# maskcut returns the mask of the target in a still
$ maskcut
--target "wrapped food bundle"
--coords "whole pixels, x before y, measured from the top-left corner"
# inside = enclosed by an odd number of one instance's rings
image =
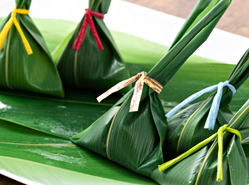
[[[83,18],[74,32],[58,61],[57,65],[63,84],[76,87],[96,90],[105,91],[120,81],[129,78],[129,73],[111,34],[103,21],[105,15],[108,11],[111,1],[112,0],[89,0],[89,9],[87,9]],[[121,93],[125,93],[131,89],[131,85],[121,91]]]
[[[233,95],[240,86],[246,81],[249,76],[249,48],[244,54],[237,64],[229,77],[228,81],[207,88],[201,91],[196,93],[185,100],[165,115],[168,119],[168,134],[163,147],[165,160],[169,160],[185,152],[192,147],[203,140],[207,138],[218,131],[218,130],[225,122],[229,122],[233,115],[232,111],[230,110],[229,105]],[[179,109],[205,93],[216,90],[217,89],[217,94],[213,93],[204,101],[199,102],[189,106],[175,115],[174,115]]]
[[[99,102],[104,98],[129,84],[137,81],[135,87],[131,90],[122,98],[108,111],[85,130],[72,138],[73,142],[100,154],[105,157],[140,174],[150,177],[153,171],[164,161],[163,152],[163,145],[167,132],[167,123],[162,105],[158,95],[161,91],[163,86],[167,84],[172,77],[187,59],[208,37],[223,14],[230,4],[230,0],[199,0],[197,4],[181,30],[167,53],[148,73],[142,72],[131,78],[119,83],[97,98]]]
[[[41,34],[31,19],[28,14],[31,0],[16,0],[16,4],[13,11],[5,20],[0,28],[0,49],[0,87],[9,88],[19,90],[30,91],[59,97],[63,97],[64,95],[63,87],[57,70],[53,62],[52,58]]]
[[[235,185],[239,184],[242,185],[246,185],[248,176],[247,156],[244,151],[242,144],[247,142],[249,137],[249,123],[248,119],[249,111],[249,101],[247,101],[228,123],[224,120],[222,125],[217,132],[204,140],[186,152],[176,158],[161,165],[152,173],[151,178],[160,184],[167,184],[188,185],[193,184],[197,185],[210,184],[229,185],[227,184]],[[248,146],[244,147],[248,149]]]

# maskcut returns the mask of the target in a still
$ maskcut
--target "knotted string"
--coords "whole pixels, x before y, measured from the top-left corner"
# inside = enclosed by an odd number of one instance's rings
[[[5,40],[7,35],[13,24],[13,22],[15,26],[20,35],[26,50],[29,56],[30,55],[33,53],[33,52],[28,42],[28,41],[25,36],[16,18],[16,14],[20,14],[27,15],[29,12],[29,10],[23,9],[18,9],[17,10],[16,5],[14,5],[14,10],[13,10],[10,18],[3,28],[0,34],[0,48],[1,48]]]
[[[83,23],[80,31],[77,37],[77,38],[74,43],[73,48],[75,50],[79,51],[84,40],[85,35],[87,27],[88,24],[89,26],[98,46],[99,50],[103,50],[104,49],[101,42],[97,32],[96,28],[92,19],[91,16],[97,17],[103,19],[104,19],[104,14],[92,11],[88,10],[90,9],[85,9],[85,19]]]
[[[241,135],[239,131],[235,129],[233,129],[227,126],[227,124],[219,128],[218,132],[214,134],[200,143],[190,149],[186,152],[176,158],[165,163],[161,165],[158,165],[158,170],[161,172],[167,169],[181,161],[190,155],[194,153],[206,145],[213,140],[218,136],[218,156],[217,175],[217,180],[218,182],[222,180],[223,178],[222,166],[223,160],[223,132],[226,131],[227,131],[236,135],[240,137],[240,141],[242,141],[242,139]]]
[[[208,117],[205,124],[204,128],[206,128],[213,131],[216,120],[220,103],[222,96],[223,89],[226,85],[232,92],[233,95],[234,93],[235,95],[236,91],[235,87],[228,83],[230,82],[228,81],[223,82],[225,83],[221,82],[219,84],[211,86],[200,91],[192,95],[179,104],[166,114],[167,119],[169,119],[179,110],[186,105],[190,103],[204,94],[212,91],[217,90],[217,92],[213,100],[212,105],[209,112]]]
[[[144,83],[147,85],[159,94],[163,88],[163,87],[160,83],[153,79],[147,76],[147,73],[143,72],[142,72],[140,73],[139,73],[135,76],[131,77],[131,78],[120,82],[108,90],[97,98],[98,102],[102,101],[104,99],[113,93],[118,91],[124,88],[134,82],[137,81],[135,85],[134,91],[131,102],[129,112],[134,112],[138,111],[140,99],[141,99],[142,92]]]

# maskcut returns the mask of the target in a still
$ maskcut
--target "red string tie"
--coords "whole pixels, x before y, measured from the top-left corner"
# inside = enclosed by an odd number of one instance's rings
[[[79,51],[83,42],[87,27],[87,25],[89,25],[92,33],[96,41],[97,45],[100,51],[104,49],[101,42],[95,26],[93,21],[91,17],[92,16],[99,18],[104,19],[104,14],[92,11],[88,10],[90,9],[85,9],[85,19],[83,23],[80,31],[77,37],[77,38],[74,43],[73,48],[75,50]]]

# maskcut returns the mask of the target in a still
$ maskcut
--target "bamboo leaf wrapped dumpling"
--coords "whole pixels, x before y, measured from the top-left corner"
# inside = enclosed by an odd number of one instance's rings
[[[249,128],[248,130],[249,123],[248,119],[249,109],[249,101],[247,101],[235,115],[231,119],[228,124],[224,119],[222,123],[224,125],[220,127],[217,132],[199,143],[181,155],[159,166],[159,168],[154,170],[150,177],[160,184],[183,185],[199,185],[208,184],[231,185],[247,185],[248,171],[247,160],[245,152],[242,146],[243,142],[249,138]]]
[[[129,78],[129,72],[111,35],[103,20],[104,16],[108,11],[111,0],[89,0],[89,9],[86,9],[85,15],[77,27],[59,59],[57,63],[57,66],[64,85],[104,91],[108,89],[120,81]],[[121,93],[124,93],[131,89],[131,86],[126,87],[128,88],[123,89]]]
[[[165,159],[168,160],[173,158],[186,151],[201,141],[207,138],[216,132],[224,123],[224,121],[229,122],[233,115],[232,111],[230,110],[229,105],[233,95],[240,86],[246,81],[249,76],[249,48],[244,54],[235,67],[226,83],[231,87],[221,87],[222,95],[220,104],[217,104],[217,99],[214,97],[218,97],[216,92],[212,93],[207,99],[207,100],[199,102],[189,106],[178,113],[168,120],[168,135],[165,141],[164,147],[164,151],[172,151],[170,152],[165,152]],[[196,93],[185,100],[180,104],[169,112],[166,117],[170,118],[185,102],[189,102],[193,98],[203,94],[207,90],[214,90],[213,85],[201,91]],[[211,119],[209,119],[212,111],[215,105],[218,111],[217,117],[215,116]],[[210,124],[212,121],[213,129],[204,129],[204,126]],[[215,86],[219,87],[219,85]]]
[[[48,49],[41,34],[31,19],[28,14],[31,0],[16,0],[16,6],[12,12],[5,20],[0,28],[0,76],[0,87],[2,87],[39,93],[60,97],[64,96],[63,86],[58,73]]]
[[[135,88],[130,91],[123,97],[108,111],[85,130],[72,138],[73,142],[78,144],[102,155],[107,158],[120,164],[136,172],[150,177],[151,174],[160,162],[164,161],[162,148],[167,132],[167,122],[164,113],[163,107],[159,98],[158,94],[153,86],[160,88],[158,82],[164,87],[168,82],[187,59],[207,38],[229,5],[229,0],[212,1],[200,0],[183,27],[167,53],[151,70],[148,74],[143,72],[125,81],[121,82],[103,94],[103,98],[120,88],[125,84],[128,84],[137,80]],[[137,108],[137,101],[139,105],[138,111],[133,112]],[[136,97],[139,97],[138,102]]]

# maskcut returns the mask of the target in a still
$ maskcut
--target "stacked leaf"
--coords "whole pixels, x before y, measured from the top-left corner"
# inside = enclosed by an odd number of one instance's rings
[[[64,85],[77,87],[105,91],[120,81],[129,78],[129,73],[111,34],[105,24],[102,18],[97,17],[100,16],[104,16],[108,11],[111,1],[112,0],[89,0],[89,9],[86,10],[86,14],[83,18],[74,32],[58,61],[57,66]],[[129,86],[120,93],[125,93],[132,88]]]
[[[64,95],[63,87],[57,70],[53,62],[52,58],[41,34],[32,21],[28,14],[31,0],[16,0],[16,4],[15,8],[9,16],[5,20],[0,28],[0,66],[0,87],[2,87],[20,90],[29,91],[46,94],[54,96],[63,97]]]
[[[134,171],[147,176],[150,176],[152,172],[158,165],[164,161],[162,148],[167,132],[167,123],[162,105],[157,93],[146,85],[144,85],[140,102],[140,109],[136,112],[129,112],[130,103],[134,89],[130,91],[122,98],[108,111],[85,130],[72,138],[72,141],[80,145],[98,153]],[[207,38],[229,5],[231,0],[200,0],[189,17],[167,53],[151,70],[148,74],[148,77],[152,78],[161,84],[165,86],[186,60]],[[141,81],[141,76],[137,83]]]
[[[237,113],[232,118],[226,127],[227,122],[224,120],[223,125],[219,130],[220,134],[215,134],[194,147],[190,149],[197,149],[199,144],[202,148],[194,153],[194,151],[190,152],[190,150],[185,153],[161,166],[162,167],[168,167],[164,172],[159,172],[157,168],[150,177],[160,184],[167,184],[188,185],[192,184],[199,185],[207,184],[232,185],[247,185],[248,172],[247,159],[241,144],[240,135],[242,138],[244,144],[249,137],[249,123],[248,119],[249,111],[249,101],[247,101]],[[203,145],[208,139],[212,141]],[[190,155],[184,159],[185,154]],[[170,167],[173,162],[175,163]]]
[[[207,138],[213,134],[216,133],[220,126],[227,122],[232,118],[233,114],[229,108],[229,104],[231,100],[233,95],[231,91],[228,87],[224,87],[221,101],[215,125],[213,130],[208,130],[204,128],[213,100],[215,96],[216,92],[211,94],[207,99],[207,100],[193,104],[178,113],[170,119],[168,121],[168,133],[167,137],[165,141],[164,148],[165,159],[168,160],[173,158],[186,151],[198,143]],[[228,80],[230,85],[231,84],[237,89],[244,83],[249,76],[249,48],[244,54],[235,67],[230,76]]]

